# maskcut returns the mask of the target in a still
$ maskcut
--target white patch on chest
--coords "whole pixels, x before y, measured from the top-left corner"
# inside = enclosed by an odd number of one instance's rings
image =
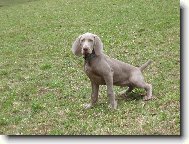
[[[91,69],[89,65],[88,64],[87,62],[84,67],[84,71],[88,74],[90,73],[90,69]]]

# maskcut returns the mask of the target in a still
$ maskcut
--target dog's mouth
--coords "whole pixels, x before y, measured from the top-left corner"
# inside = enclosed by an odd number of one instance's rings
[[[83,51],[83,55],[88,55],[89,54],[88,51]]]
[[[88,51],[83,51],[83,55],[86,56],[90,55],[91,53]]]

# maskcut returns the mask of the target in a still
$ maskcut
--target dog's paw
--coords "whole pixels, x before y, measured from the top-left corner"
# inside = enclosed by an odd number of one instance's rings
[[[117,109],[117,101],[115,101],[113,108],[113,109]]]
[[[92,105],[90,102],[89,104],[85,104],[84,107],[84,109],[89,109],[93,106]]]
[[[124,90],[125,91],[118,92],[117,96],[121,97],[125,97],[126,95],[126,91]]]
[[[151,97],[145,96],[143,98],[144,101],[147,101],[151,99]]]
[[[117,109],[117,101],[113,101],[115,102],[113,104],[109,104],[109,108],[113,109],[113,110]]]

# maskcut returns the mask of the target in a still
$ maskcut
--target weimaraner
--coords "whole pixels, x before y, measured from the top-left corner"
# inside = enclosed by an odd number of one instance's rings
[[[116,109],[117,105],[113,89],[113,85],[124,87],[127,86],[129,87],[125,94],[127,94],[132,91],[134,87],[143,88],[146,90],[147,94],[144,98],[144,100],[148,100],[152,98],[152,85],[145,82],[142,73],[142,71],[153,61],[149,60],[146,63],[139,67],[135,67],[131,65],[109,57],[103,53],[103,45],[100,39],[97,35],[90,33],[86,33],[81,35],[80,35],[74,42],[72,46],[72,52],[77,56],[84,56],[84,70],[91,82],[92,87],[91,102],[90,104],[85,105],[85,108],[90,108],[96,103],[98,99],[99,85],[107,85],[107,94],[110,100],[110,104],[111,108]]]

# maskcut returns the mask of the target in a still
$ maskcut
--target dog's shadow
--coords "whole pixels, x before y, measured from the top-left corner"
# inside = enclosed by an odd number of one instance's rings
[[[127,94],[120,94],[122,95],[118,94],[116,97],[116,100],[121,101],[123,100],[128,101],[139,101],[144,99],[142,98],[146,95],[145,94],[135,93],[137,92],[132,92],[126,95]]]

